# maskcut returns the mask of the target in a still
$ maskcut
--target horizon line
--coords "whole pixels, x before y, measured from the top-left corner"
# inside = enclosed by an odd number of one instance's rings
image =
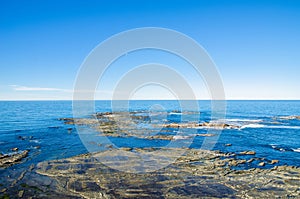
[[[128,99],[130,100],[124,99],[118,99],[114,100],[108,99],[101,99],[87,100],[83,100],[63,99],[0,99],[0,101],[4,102],[7,101],[179,101],[177,100],[189,101],[193,100],[200,101],[300,101],[300,99]]]

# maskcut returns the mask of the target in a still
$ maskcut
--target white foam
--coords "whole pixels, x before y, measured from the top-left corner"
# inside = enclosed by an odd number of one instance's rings
[[[175,112],[171,112],[168,114],[173,115],[182,115],[182,113]]]
[[[247,128],[261,128],[276,129],[300,129],[300,126],[274,126],[270,125],[254,124],[246,124],[248,125],[244,125],[240,128],[242,129]]]
[[[190,138],[190,136],[186,136],[177,135],[173,136],[174,141],[175,140],[186,139]]]
[[[300,148],[296,148],[298,149],[291,149],[295,152],[299,152],[300,154]]]
[[[194,129],[207,129],[209,127],[201,126],[196,126],[198,127],[194,127]]]
[[[266,126],[266,128],[271,128],[284,129],[300,129],[300,126]]]
[[[263,128],[267,126],[260,124],[246,124],[248,125],[244,125],[240,128],[242,129],[247,128]]]
[[[37,143],[41,143],[40,142],[39,140],[29,140],[29,142]]]
[[[230,119],[225,119],[225,121],[232,122],[249,122],[258,123],[263,121],[264,120],[256,119],[243,119],[234,118]]]

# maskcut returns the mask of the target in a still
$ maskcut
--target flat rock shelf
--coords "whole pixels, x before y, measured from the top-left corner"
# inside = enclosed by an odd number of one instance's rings
[[[263,169],[255,168],[247,170],[235,170],[231,168],[234,158],[229,154],[224,154],[217,151],[211,151],[192,149],[173,148],[166,150],[160,150],[160,154],[167,158],[173,158],[172,155],[181,152],[185,154],[166,167],[153,172],[137,173],[122,172],[117,169],[113,169],[105,165],[99,161],[99,157],[105,157],[114,161],[114,165],[119,165],[119,167],[139,167],[134,160],[130,156],[121,158],[118,152],[112,152],[113,149],[98,153],[93,153],[85,154],[65,159],[42,162],[38,164],[28,174],[24,176],[26,183],[21,181],[15,184],[14,189],[7,190],[7,194],[18,195],[25,197],[33,196],[37,198],[41,197],[46,198],[56,197],[73,198],[277,198],[299,198],[300,194],[299,182],[300,180],[300,168],[289,166],[275,166],[271,169]],[[159,149],[147,148],[130,149],[131,150],[142,155],[150,151],[154,151]],[[143,165],[147,170],[147,166],[151,167],[162,160],[157,156],[157,158],[152,158],[150,164]],[[127,152],[129,149],[120,149],[119,152]]]

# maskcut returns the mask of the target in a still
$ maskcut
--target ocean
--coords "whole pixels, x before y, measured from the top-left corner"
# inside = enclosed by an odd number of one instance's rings
[[[0,174],[1,178],[16,170],[22,170],[32,164],[36,164],[43,161],[70,157],[88,152],[78,134],[74,125],[67,125],[59,118],[69,118],[73,116],[72,111],[72,101],[0,101],[0,153],[5,154],[13,153],[11,149],[17,147],[20,151],[25,150],[29,150],[29,155],[18,164],[13,165],[8,168],[0,168]],[[232,124],[239,125],[240,129],[224,129],[221,133],[219,139],[212,150],[219,150],[224,153],[231,152],[238,153],[244,151],[256,151],[255,157],[264,158],[267,160],[279,160],[278,165],[289,165],[300,166],[300,120],[291,116],[300,115],[300,101],[227,101],[227,108],[225,121]],[[178,101],[166,100],[136,100],[129,103],[130,111],[146,111],[155,105],[159,105],[163,110],[169,114],[168,122],[180,122],[181,114],[173,111],[180,110],[180,105]],[[111,137],[110,139],[117,147],[161,147],[168,144],[168,140],[152,140],[130,137]],[[211,101],[198,101],[200,109],[200,116],[199,121],[209,121],[211,116]],[[106,112],[111,111],[111,101],[95,101],[95,112]],[[205,137],[196,136],[189,148],[200,148]],[[204,128],[199,128],[196,133],[204,133],[208,130]],[[243,168],[248,168],[255,165],[244,165]]]

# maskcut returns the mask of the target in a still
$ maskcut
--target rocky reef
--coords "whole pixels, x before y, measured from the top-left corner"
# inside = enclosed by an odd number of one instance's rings
[[[275,166],[271,169],[261,169],[257,168],[246,170],[235,170],[230,167],[240,164],[247,164],[246,160],[236,160],[232,154],[225,154],[215,151],[210,151],[191,149],[177,149],[173,148],[161,152],[164,157],[172,158],[172,154],[179,152],[185,154],[166,167],[153,172],[139,173],[135,173],[121,172],[116,168],[133,167],[139,168],[135,160],[130,158],[130,156],[119,158],[120,153],[109,151],[98,153],[82,155],[62,160],[58,160],[40,163],[37,167],[37,173],[51,178],[56,180],[57,190],[63,190],[65,194],[78,196],[84,198],[295,198],[299,197],[300,193],[299,183],[300,179],[300,168],[288,166]],[[116,167],[113,169],[100,162],[98,157],[109,157]],[[154,159],[150,162],[143,165],[144,169],[160,163],[160,158]],[[157,149],[131,149],[141,155]]]
[[[166,135],[165,133],[179,128],[182,130],[187,129],[196,129],[200,128],[209,129],[240,129],[241,126],[220,121],[200,122],[195,121],[183,122],[174,123],[166,120],[166,113],[162,112],[155,113],[155,116],[151,117],[148,113],[134,111],[136,112],[107,112],[94,114],[92,118],[61,118],[60,120],[64,121],[65,124],[73,125],[88,126],[93,129],[106,136],[119,137],[136,137],[146,139],[158,139],[167,140],[178,139],[170,135]],[[198,134],[192,136],[215,136],[212,134]],[[196,113],[190,112],[179,113],[182,114],[194,114]],[[155,134],[158,132],[163,134]],[[178,114],[177,112],[174,113]]]
[[[37,198],[157,198],[298,198],[300,194],[299,182],[300,178],[300,168],[291,166],[278,166],[278,160],[271,160],[255,157],[255,151],[244,151],[237,153],[224,153],[216,151],[182,148],[121,148],[117,150],[113,148],[108,148],[104,151],[80,155],[64,159],[47,161],[32,165],[28,169],[11,173],[10,179],[6,185],[0,184],[0,198],[10,197]],[[238,166],[247,165],[256,163],[258,168],[244,169]],[[147,157],[143,162],[139,161],[136,157]],[[158,155],[151,155],[158,151]],[[266,165],[270,166],[267,170]]]
[[[27,156],[29,151],[27,150],[23,150],[25,151],[14,152],[7,154],[0,154],[0,167],[6,167],[10,166],[19,162],[24,158]],[[18,148],[14,148],[11,150],[15,151],[18,151]]]
[[[209,128],[226,129],[237,129],[241,128],[240,126],[232,124],[228,124],[224,122],[203,122],[201,123],[177,123],[163,124],[162,127],[169,128],[195,128],[204,127]]]

